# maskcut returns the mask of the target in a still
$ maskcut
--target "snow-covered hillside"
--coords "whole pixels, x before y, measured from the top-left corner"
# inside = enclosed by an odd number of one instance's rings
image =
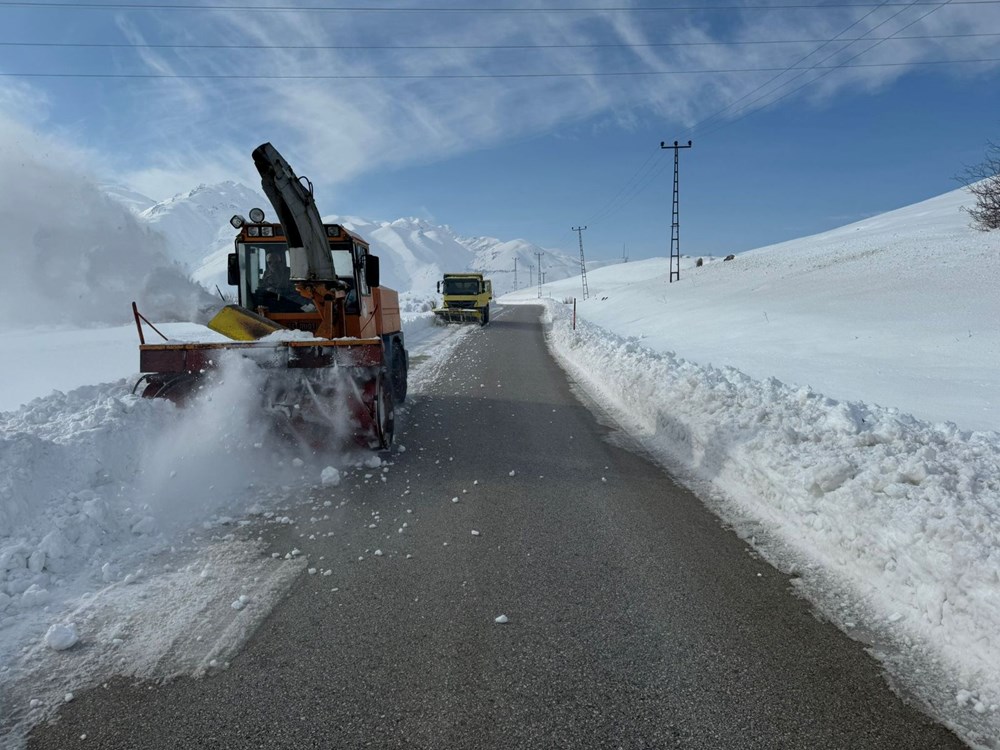
[[[140,212],[139,217],[165,237],[173,258],[193,271],[202,266],[207,256],[231,244],[234,231],[228,220],[235,214],[246,216],[251,208],[269,205],[261,193],[234,182],[226,182],[210,186],[201,185],[187,192],[151,206]]]
[[[499,294],[514,290],[514,268],[516,259],[518,289],[538,281],[533,269],[538,263],[537,253],[541,252],[545,279],[551,281],[579,274],[579,260],[557,250],[545,250],[525,240],[503,240],[487,237],[464,238],[445,225],[434,225],[417,218],[402,218],[391,221],[378,221],[352,216],[330,214],[323,217],[327,223],[340,223],[369,241],[373,252],[382,259],[381,270],[384,284],[401,292],[422,295],[433,294],[436,283],[445,272],[480,271],[493,278],[495,292]],[[261,193],[238,183],[227,182],[216,185],[203,185],[158,204],[121,186],[107,186],[107,194],[136,213],[140,221],[163,235],[169,255],[188,269],[194,279],[210,291],[226,289],[226,255],[231,251],[234,232],[228,221],[235,214],[246,215],[252,207],[262,207],[273,221],[273,210]]]
[[[475,251],[477,257],[471,269],[484,273],[492,279],[495,293],[500,294],[539,285],[537,269],[540,261],[544,281],[554,281],[580,275],[580,264],[578,259],[556,250],[547,250],[524,240],[502,241],[488,236],[462,240],[465,244]]]
[[[99,186],[101,192],[121,204],[128,208],[135,213],[141,213],[157,204],[154,200],[133,190],[127,186],[113,183],[106,183]]]
[[[732,262],[713,261],[699,268],[686,258],[679,283],[669,283],[666,259],[634,262],[588,272],[590,300],[577,302],[580,315],[608,329],[627,331],[655,350],[673,351],[694,362],[733,366],[760,380],[775,376],[784,382],[809,386],[831,397],[895,407],[932,421],[954,421],[966,429],[1000,429],[1000,406],[995,375],[1000,358],[1000,273],[998,236],[974,231],[961,207],[970,201],[967,191],[957,190],[926,201],[821,234],[740,254]],[[578,280],[567,280],[549,285],[554,297],[581,297]]]

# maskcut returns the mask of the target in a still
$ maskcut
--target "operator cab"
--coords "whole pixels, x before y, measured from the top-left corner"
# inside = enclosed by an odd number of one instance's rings
[[[252,223],[234,215],[230,223],[240,231],[235,240],[235,251],[228,257],[228,283],[238,288],[238,304],[255,311],[264,306],[271,313],[316,312],[311,301],[301,296],[295,288],[297,283],[309,281],[291,276],[291,269],[296,267],[294,253],[305,253],[301,248],[290,249],[281,224],[263,222],[263,211],[255,209],[250,212]],[[378,258],[369,254],[368,244],[361,238],[340,225],[323,225],[329,242],[330,253],[336,281],[346,293],[344,308],[346,314],[360,315],[364,308],[371,309],[371,286],[378,286]]]

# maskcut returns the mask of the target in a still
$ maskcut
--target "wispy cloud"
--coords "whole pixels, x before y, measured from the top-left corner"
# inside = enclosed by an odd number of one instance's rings
[[[45,92],[39,90],[35,87],[14,79],[0,80],[0,114],[7,113],[17,113],[20,122],[32,125],[44,122],[49,116],[51,105],[49,98]]]
[[[884,42],[855,60],[866,63],[903,62],[899,67],[845,69],[820,76],[821,71],[777,73],[792,65],[839,65],[874,43],[852,40],[870,33],[876,40],[906,27],[906,35],[961,34],[1000,25],[1000,7],[945,6],[908,27],[928,6],[910,8],[891,19],[900,7],[805,10],[676,13],[636,12],[441,13],[177,12],[119,14],[116,33],[133,44],[218,45],[285,45],[288,49],[138,49],[115,60],[116,72],[236,77],[220,78],[176,78],[137,84],[127,94],[130,139],[109,156],[136,187],[159,199],[197,183],[232,177],[254,181],[248,151],[264,140],[274,141],[295,164],[323,164],[314,181],[333,187],[369,170],[433,161],[601,117],[629,128],[651,117],[674,129],[716,127],[787,96],[786,101],[821,101],[887,86],[922,61],[992,56],[996,38],[907,39]],[[647,72],[694,69],[729,71],[710,75],[603,76],[609,71]],[[838,39],[834,42],[709,46],[697,42]],[[540,73],[588,73],[562,78],[443,78]],[[11,111],[18,88],[0,89],[0,108]],[[304,79],[300,76],[376,76],[361,79]],[[520,49],[471,48],[504,45],[540,46]],[[402,80],[377,76],[440,76]],[[418,45],[440,49],[384,49]],[[747,68],[769,68],[771,72],[745,73]],[[686,46],[655,46],[668,42]]]

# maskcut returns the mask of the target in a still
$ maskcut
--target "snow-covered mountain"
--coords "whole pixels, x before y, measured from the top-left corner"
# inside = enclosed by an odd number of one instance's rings
[[[539,284],[537,270],[540,262],[545,281],[554,281],[581,274],[579,260],[561,251],[547,250],[521,239],[505,241],[489,237],[462,238],[463,243],[477,254],[472,268],[487,275],[492,279],[495,292],[501,294]]]
[[[231,244],[234,231],[228,220],[235,214],[246,215],[253,206],[268,207],[268,203],[261,193],[238,183],[229,181],[211,186],[203,185],[159,203],[155,203],[139,213],[140,218],[165,237],[174,259],[194,271],[203,265],[208,256]]]
[[[434,225],[418,218],[402,218],[391,221],[378,221],[352,216],[326,215],[323,221],[341,224],[368,240],[374,254],[380,256],[383,283],[402,292],[429,294],[434,293],[436,281],[446,272],[480,271],[491,277],[497,295],[538,282],[536,270],[539,252],[546,281],[553,281],[579,274],[578,259],[559,251],[543,249],[523,239],[505,240],[488,237],[463,237],[446,225]],[[226,182],[209,186],[203,185],[165,201],[157,203],[121,186],[106,186],[108,195],[131,209],[140,219],[164,236],[172,257],[189,269],[194,279],[210,290],[226,288],[226,255],[231,251],[233,235],[229,220],[233,214],[246,215],[251,207],[260,206],[273,218],[273,210],[261,193],[238,183]]]
[[[154,200],[133,190],[127,186],[116,183],[105,183],[98,186],[109,197],[128,208],[133,212],[138,214],[156,205]]]

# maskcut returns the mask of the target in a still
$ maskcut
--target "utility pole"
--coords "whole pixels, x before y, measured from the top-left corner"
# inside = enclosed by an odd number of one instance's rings
[[[627,247],[625,242],[623,242],[623,259],[624,263],[628,263],[628,254]]]
[[[680,279],[680,251],[679,228],[679,148],[692,148],[692,142],[689,140],[686,146],[679,145],[676,139],[671,147],[664,142],[661,142],[661,149],[674,148],[674,167],[671,234],[670,249],[670,270],[669,283]]]
[[[514,260],[514,287],[515,291],[518,287],[517,286],[517,258],[515,255]]]
[[[542,297],[543,274],[542,271],[541,258],[542,254],[541,251],[537,251],[536,254],[538,261],[538,298]]]
[[[582,240],[582,231],[586,230],[588,226],[584,226],[580,227],[575,227],[571,230],[578,233],[580,252],[581,274],[583,293],[583,299],[586,300],[589,295],[585,264],[584,251]]]

